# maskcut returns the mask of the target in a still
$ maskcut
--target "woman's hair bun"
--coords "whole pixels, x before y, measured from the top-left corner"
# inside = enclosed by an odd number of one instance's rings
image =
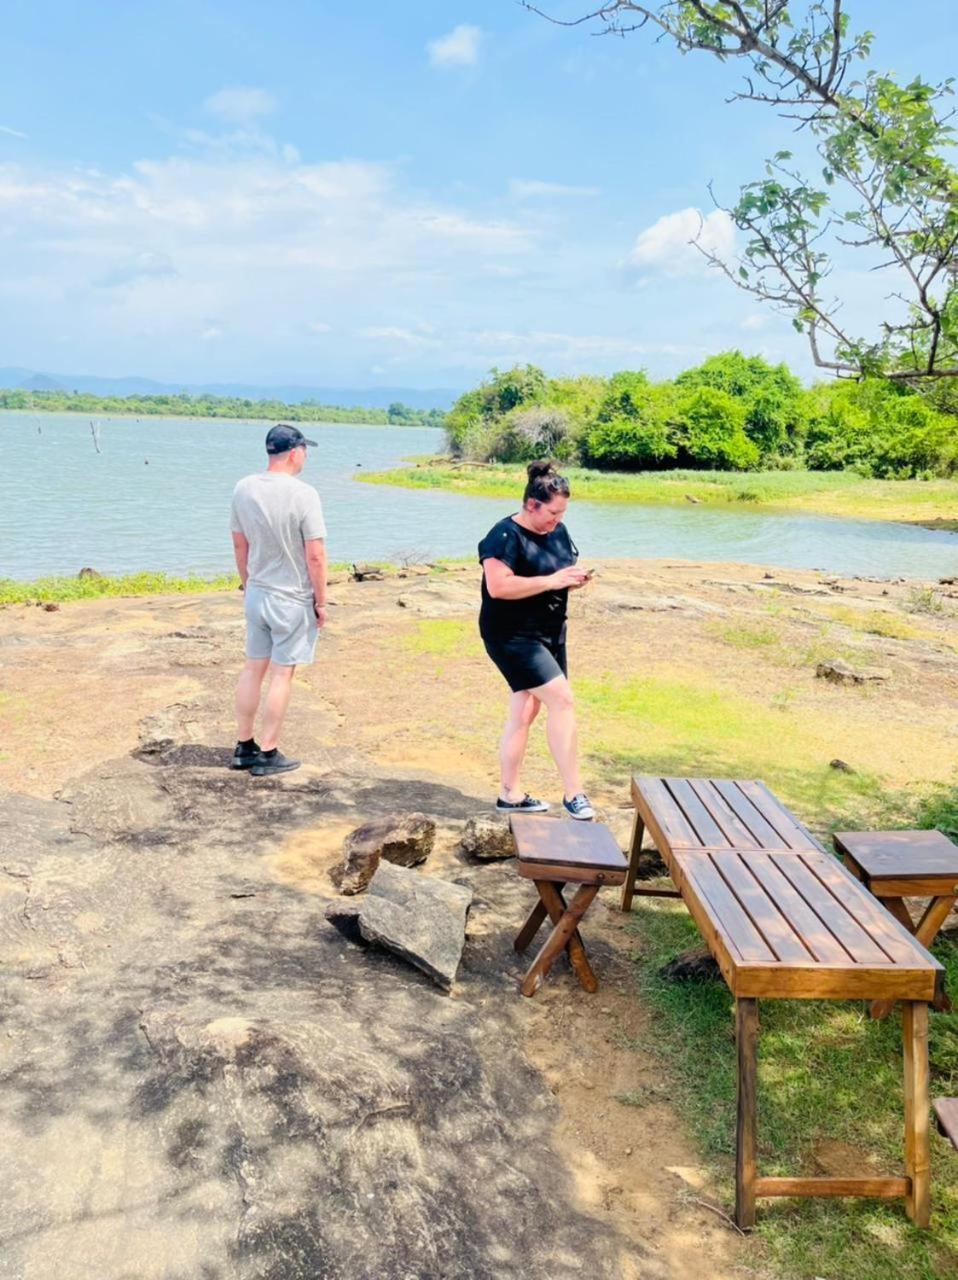
[[[551,460],[537,460],[529,463],[527,467],[527,472],[530,482],[547,476],[556,474],[555,463]]]

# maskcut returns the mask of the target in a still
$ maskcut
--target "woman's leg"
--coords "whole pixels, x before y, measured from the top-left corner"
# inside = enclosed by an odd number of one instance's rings
[[[501,798],[514,803],[520,801],[525,794],[519,786],[519,776],[527,745],[530,727],[538,712],[540,704],[537,698],[527,691],[511,692],[508,707],[508,714],[500,745],[501,782],[500,793]]]
[[[577,728],[572,691],[568,679],[561,674],[548,683],[528,691],[547,708],[547,741],[562,780],[565,798],[570,800],[583,792],[583,788],[577,753]]]

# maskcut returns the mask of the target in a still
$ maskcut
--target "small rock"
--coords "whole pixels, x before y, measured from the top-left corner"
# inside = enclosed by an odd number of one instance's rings
[[[830,767],[835,770],[849,774],[853,774],[857,771],[845,761],[839,758],[834,758],[829,763]]]
[[[343,844],[344,861],[333,873],[334,884],[338,881],[340,892],[347,895],[357,894],[366,889],[376,872],[381,860],[408,867],[423,863],[432,851],[435,842],[436,822],[423,813],[414,812],[405,814],[397,813],[387,815],[362,825],[347,836]]]
[[[697,505],[701,504],[701,500],[693,495],[685,494],[685,500],[690,503]]]
[[[841,659],[823,661],[817,664],[815,673],[817,678],[821,678],[837,684],[856,685],[887,682],[891,677],[891,672],[885,669],[877,669],[855,670]]]
[[[78,580],[91,579],[102,579],[103,575],[91,567],[82,567],[79,571],[77,576]]]
[[[465,825],[460,841],[460,849],[467,855],[483,861],[511,858],[515,856],[515,845],[508,823],[508,818],[495,815],[481,815],[470,818]]]
[[[696,947],[681,953],[659,970],[659,976],[668,981],[708,982],[721,980],[721,970],[707,947]]]
[[[60,610],[60,604],[52,602],[48,602],[43,604],[44,611],[49,612],[55,612]]]

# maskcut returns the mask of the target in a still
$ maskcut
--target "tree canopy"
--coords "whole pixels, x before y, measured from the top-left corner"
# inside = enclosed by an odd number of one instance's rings
[[[949,122],[952,79],[933,84],[916,75],[905,84],[868,63],[874,38],[871,32],[852,33],[845,0],[662,0],[655,4],[610,0],[561,25],[597,24],[604,33],[624,36],[647,29],[673,41],[682,52],[705,52],[725,62],[739,60],[747,64],[744,86],[731,97],[768,106],[815,139],[818,162],[815,174],[804,173],[790,150],[780,149],[766,162],[764,175],[745,185],[733,206],[718,204],[747,238],[738,262],[728,262],[699,244],[706,257],[736,285],[791,317],[794,327],[807,336],[816,366],[849,377],[877,376],[921,386],[958,375],[958,173],[949,158],[955,135]],[[888,298],[870,333],[851,330],[842,313],[842,298],[829,291],[829,276],[850,255],[888,281]],[[538,6],[524,0],[526,7],[549,18]]]

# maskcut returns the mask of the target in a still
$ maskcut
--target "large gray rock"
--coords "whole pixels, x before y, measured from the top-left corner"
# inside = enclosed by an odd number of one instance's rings
[[[456,977],[464,945],[466,916],[472,900],[472,891],[467,887],[428,877],[407,869],[381,862],[369,885],[369,891],[362,900],[354,903],[333,902],[327,907],[326,917],[349,937],[359,935],[366,941],[386,947],[427,974],[445,990],[449,990]]]
[[[392,813],[365,823],[347,836],[343,844],[344,862],[335,871],[334,878],[343,894],[352,895],[365,891],[382,860],[406,867],[417,866],[427,859],[434,846],[436,830],[436,822],[423,812]]]
[[[460,841],[460,847],[464,853],[479,860],[486,861],[511,858],[515,856],[515,845],[509,826],[507,817],[496,815],[482,815],[470,818],[464,828]]]

